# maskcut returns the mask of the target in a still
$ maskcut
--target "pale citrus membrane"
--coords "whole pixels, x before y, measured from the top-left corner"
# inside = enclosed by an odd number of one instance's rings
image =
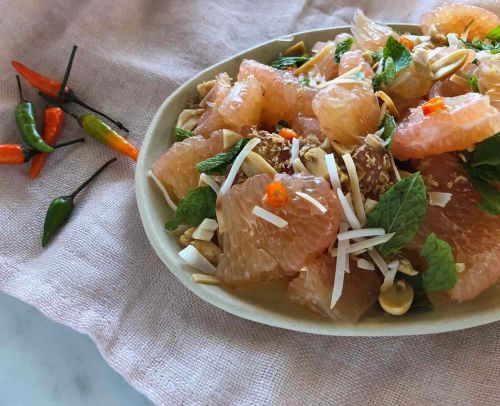
[[[425,271],[426,265],[418,255],[427,235],[432,232],[449,243],[460,271],[458,284],[448,292],[453,300],[471,300],[500,279],[499,238],[500,220],[480,210],[477,205],[481,198],[467,178],[457,159],[461,151],[474,149],[477,144],[500,131],[500,56],[467,48],[461,39],[481,39],[499,24],[498,17],[483,8],[462,4],[440,6],[424,14],[421,21],[423,36],[403,34],[400,42],[410,48],[411,61],[390,80],[381,82],[381,91],[374,92],[372,80],[386,66],[379,60],[389,37],[400,41],[400,36],[390,27],[372,20],[356,9],[349,34],[343,33],[300,51],[312,56],[282,69],[273,68],[262,61],[242,60],[236,78],[222,72],[199,88],[202,99],[188,108],[197,113],[192,125],[193,136],[175,144],[154,163],[152,171],[174,203],[181,207],[183,197],[196,186],[208,184],[217,195],[215,220],[207,215],[197,233],[186,231],[183,235],[184,245],[210,243],[223,251],[211,280],[228,287],[240,287],[282,279],[288,282],[288,299],[336,321],[356,322],[377,300],[383,279],[383,290],[389,289],[400,280],[399,265],[403,260],[419,271]],[[411,175],[410,171],[421,170],[431,199],[423,225],[404,253],[408,258],[381,255],[376,248],[394,237],[393,232],[367,225],[366,218],[385,192],[398,181]],[[222,173],[200,174],[195,165],[216,155],[224,163]],[[213,273],[213,267],[203,267],[202,253],[189,248],[183,255],[200,269]],[[421,105],[436,97],[443,97],[443,104],[434,109]],[[286,194],[276,201],[270,200],[269,190]],[[389,114],[394,116],[396,127],[391,139],[385,138],[392,130]],[[339,44],[351,37],[353,45],[340,51]],[[234,150],[237,141],[251,139],[239,150]],[[278,183],[278,189],[267,189],[273,181]]]

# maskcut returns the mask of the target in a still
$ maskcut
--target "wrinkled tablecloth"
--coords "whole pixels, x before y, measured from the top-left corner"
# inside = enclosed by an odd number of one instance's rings
[[[176,280],[157,258],[147,240],[140,221],[134,194],[134,162],[122,158],[79,197],[72,220],[45,251],[39,246],[46,208],[53,197],[67,193],[114,153],[89,139],[86,144],[61,150],[48,161],[39,180],[29,180],[26,167],[0,167],[0,289],[37,307],[47,316],[90,336],[111,366],[156,403],[168,405],[355,404],[459,405],[500,404],[500,327],[499,323],[465,331],[421,337],[391,338],[362,338],[322,337],[271,328],[234,317],[199,300]],[[130,140],[140,145],[153,114],[165,98],[195,73],[241,50],[278,36],[308,29],[348,24],[356,7],[362,7],[367,15],[382,21],[417,22],[422,12],[440,1],[383,1],[353,0],[265,1],[83,0],[75,1],[1,0],[0,5],[0,143],[18,142],[14,119],[17,91],[10,59],[17,59],[51,76],[61,78],[73,43],[79,46],[69,82],[82,99],[124,122],[131,129]],[[74,120],[67,117],[62,141],[82,134]],[[498,0],[473,2],[500,13]],[[26,93],[42,111],[40,98],[26,84]]]

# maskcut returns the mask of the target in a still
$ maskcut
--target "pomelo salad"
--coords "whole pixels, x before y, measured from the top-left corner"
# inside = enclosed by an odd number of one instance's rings
[[[183,248],[178,255],[195,269],[194,282],[237,288],[280,280],[288,282],[288,300],[337,321],[355,322],[373,306],[393,316],[432,309],[432,295],[447,295],[456,303],[475,298],[498,281],[500,274],[500,22],[495,14],[475,6],[454,3],[426,12],[421,19],[421,35],[398,32],[365,16],[360,9],[355,12],[349,33],[342,33],[328,41],[306,45],[301,41],[285,49],[271,61],[244,60],[235,79],[223,72],[210,81],[198,84],[199,98],[180,114],[174,133],[174,144],[155,162],[149,173],[175,214],[165,223]]]

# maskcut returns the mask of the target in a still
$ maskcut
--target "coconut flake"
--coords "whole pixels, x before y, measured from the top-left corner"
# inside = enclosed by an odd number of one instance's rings
[[[392,154],[389,154],[390,159],[392,167],[393,170],[396,177],[397,181],[400,181],[401,180],[401,176],[398,169],[392,156]],[[388,139],[387,141],[389,141]]]
[[[368,253],[379,269],[384,276],[386,275],[389,269],[387,264],[386,262],[376,249],[372,249],[374,250],[369,250]]]
[[[235,160],[226,179],[220,189],[220,194],[225,194],[231,187],[241,166],[243,162],[247,156],[260,142],[260,138],[254,138],[249,141],[238,155]]]
[[[288,222],[280,217],[274,214],[269,211],[262,208],[258,206],[255,206],[252,211],[252,214],[264,220],[269,222],[277,227],[282,228],[288,225]]]
[[[306,167],[305,167],[300,159],[301,158],[297,158],[293,161],[292,162],[292,166],[294,170],[295,173],[304,173],[308,174],[309,173]]]
[[[388,271],[385,275],[383,283],[380,289],[381,292],[385,292],[387,290],[393,285],[395,276],[397,272],[399,265],[400,261],[397,259],[395,259],[388,264]]]
[[[177,208],[177,206],[170,197],[168,193],[168,192],[159,179],[153,172],[152,170],[148,170],[148,175],[154,182],[155,183],[162,193],[170,208],[175,211]]]
[[[326,213],[327,212],[327,208],[316,199],[311,196],[308,194],[301,192],[296,192],[296,195],[304,199],[319,209],[322,214]]]
[[[192,278],[195,283],[213,285],[219,285],[221,284],[221,280],[215,276],[211,275],[199,274],[192,274]]]
[[[340,298],[342,293],[344,280],[344,276],[346,265],[346,261],[348,261],[348,257],[347,248],[348,241],[339,241],[338,246],[339,255],[337,257],[336,262],[336,266],[334,282],[332,292],[330,308],[334,308],[334,307]],[[340,223],[340,231],[343,232],[347,231],[348,227],[347,223]]]
[[[361,269],[374,271],[375,269],[375,265],[365,259],[361,258],[360,257],[357,261],[357,267]]]
[[[366,218],[362,197],[359,185],[359,180],[354,162],[350,153],[345,153],[347,154],[342,155],[342,159],[343,159],[349,176],[349,180],[353,197],[355,211],[358,219],[361,225],[364,225]]]
[[[440,192],[428,192],[429,198],[429,204],[435,206],[443,207],[443,208],[448,204],[452,197],[452,193]]]
[[[347,231],[343,233],[339,233],[337,237],[340,240],[346,240],[358,238],[363,237],[376,236],[380,236],[385,235],[385,230],[382,228],[366,228],[364,229],[358,229]]]
[[[299,139],[294,137],[295,138],[292,138],[291,152],[290,161],[291,162],[293,163],[298,157],[299,159],[299,149],[300,145],[299,143]]]
[[[349,253],[361,251],[365,249],[369,249],[377,245],[379,245],[388,241],[396,234],[394,233],[390,233],[384,235],[378,236],[373,238],[365,239],[350,245],[349,249]],[[331,253],[332,256],[336,256],[338,250],[333,249]]]
[[[340,188],[337,188],[337,194],[343,210],[345,216],[351,228],[356,229],[361,229],[361,225],[355,214],[346,197]]]
[[[205,218],[192,234],[192,238],[196,240],[210,241],[213,237],[214,234],[218,227],[217,221],[213,219]]]
[[[215,274],[216,269],[193,245],[189,245],[185,248],[179,252],[179,256],[187,263],[194,268],[207,274]]]
[[[330,153],[325,155],[325,162],[328,170],[330,181],[334,190],[341,187],[340,179],[339,179],[337,167],[333,153]]]
[[[214,179],[208,175],[204,173],[201,173],[200,176],[200,183],[204,183],[211,187],[214,191],[216,193],[218,193],[220,189],[220,187]]]

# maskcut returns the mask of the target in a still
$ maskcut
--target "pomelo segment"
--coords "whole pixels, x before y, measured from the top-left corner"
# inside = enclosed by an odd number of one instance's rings
[[[354,51],[348,51],[341,55],[339,67],[339,76],[361,65],[361,70],[364,74],[367,79],[373,79],[374,73],[371,67],[362,56],[362,50],[356,50]]]
[[[237,80],[241,81],[253,75],[262,86],[264,90],[262,116],[262,123],[272,129],[281,119],[290,122],[300,113],[310,117],[314,116],[311,105],[317,90],[300,84],[295,76],[288,72],[279,70],[252,60],[244,60],[241,64]]]
[[[500,53],[484,59],[480,63],[476,73],[479,80],[479,88],[482,93],[489,96],[492,105],[496,108],[500,110]]]
[[[500,113],[490,105],[489,97],[474,93],[468,93],[460,96],[445,98],[446,109],[425,116],[420,106],[412,111],[409,117],[399,123],[397,132],[394,138],[392,149],[394,156],[400,160],[406,160],[412,158],[421,158],[431,155],[437,155],[447,152],[466,149],[500,131]]]
[[[198,125],[193,132],[208,138],[213,131],[224,128],[224,120],[219,111],[220,106],[225,97],[229,94],[231,86],[231,80],[227,74],[228,73],[222,73],[216,76],[216,82],[214,86],[205,97],[202,101],[200,105],[205,111],[200,118]]]
[[[197,136],[189,138],[181,142],[176,142],[169,148],[167,152],[158,158],[153,165],[153,172],[165,187],[173,200],[177,203],[181,199],[192,189],[198,185],[200,174],[194,165],[199,162],[215,155],[223,151],[222,135],[217,131],[211,137],[206,139],[201,136]]]
[[[451,33],[462,34],[467,25],[472,21],[468,36],[468,40],[478,37],[483,40],[487,33],[500,24],[500,19],[493,13],[480,7],[466,4],[446,4],[424,13],[421,17],[420,23],[422,32],[426,35],[430,34],[431,26],[435,25],[438,30],[445,34]]]
[[[459,280],[457,284],[450,292],[451,299],[462,301],[472,299],[491,286],[500,279],[500,216],[492,216],[475,207],[481,198],[468,180],[465,173],[454,154],[449,153],[438,156],[433,156],[421,161],[417,166],[426,180],[428,191],[452,193],[451,199],[445,207],[433,206],[428,207],[425,220],[412,244],[419,252],[428,233],[435,232],[438,238],[445,240],[451,245],[454,256],[456,262],[465,264],[465,271],[459,274]]]
[[[358,8],[355,12],[351,26],[351,31],[358,46],[362,49],[366,49],[374,51],[384,47],[389,37],[394,37],[397,41],[399,37],[390,27],[377,23],[365,16],[363,12]]]
[[[321,129],[318,119],[315,117],[309,117],[302,115],[304,114],[299,113],[299,115],[293,120],[292,125],[292,129],[297,132],[300,136],[306,137],[309,135],[315,135],[321,142],[327,137]]]
[[[360,143],[358,138],[377,131],[380,110],[377,98],[373,92],[371,84],[367,82],[360,82],[358,83],[333,83],[318,93],[313,101],[312,106],[322,129],[332,141],[348,145]]]
[[[294,302],[300,305],[305,306],[312,310],[336,321],[348,321],[355,324],[365,312],[374,305],[377,299],[381,282],[375,271],[359,269],[354,261],[350,261],[350,273],[345,273],[342,294],[334,308],[330,309],[331,298],[335,273],[335,261],[329,254],[323,254],[304,265],[305,271],[301,272],[298,277],[289,283],[287,295]]]
[[[241,127],[259,125],[262,110],[263,90],[261,86],[254,76],[250,75],[244,80],[236,83],[231,89],[229,93],[222,102],[219,108],[219,112],[227,126],[227,128],[241,133]]]
[[[335,193],[324,179],[302,174],[289,175],[279,174],[274,178],[283,184],[287,191],[288,201],[285,206],[278,208],[271,208],[262,200],[266,193],[266,186],[273,180],[267,175],[256,175],[240,184],[233,186],[227,194],[219,196],[217,204],[217,217],[223,250],[223,262],[217,267],[217,275],[226,285],[234,287],[253,284],[274,279],[300,271],[305,263],[323,252],[334,241],[338,229],[341,212],[340,204]],[[257,205],[288,221],[287,227],[280,228],[252,214],[252,210]],[[306,193],[312,196],[328,209],[323,215],[314,205],[294,193],[299,191]]]

